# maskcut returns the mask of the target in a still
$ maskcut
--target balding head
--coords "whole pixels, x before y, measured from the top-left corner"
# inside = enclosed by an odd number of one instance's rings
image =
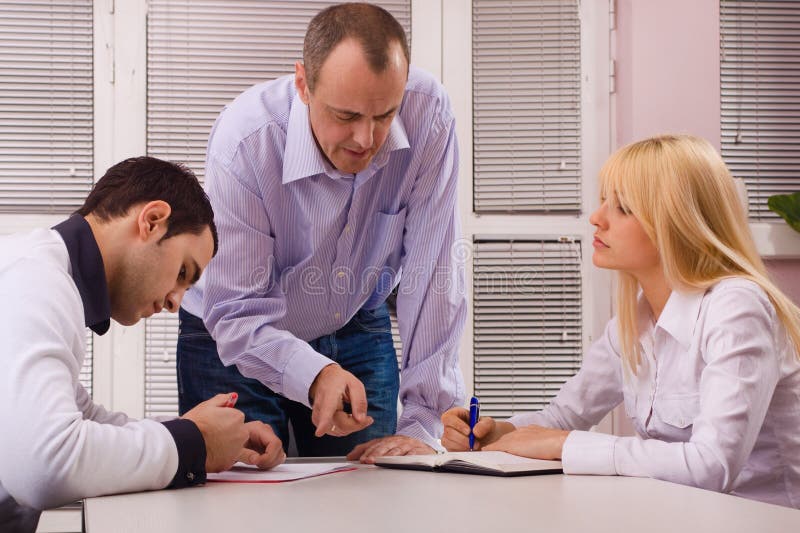
[[[337,45],[346,39],[352,39],[360,45],[370,68],[376,74],[382,73],[388,66],[392,47],[394,43],[399,44],[408,66],[410,59],[410,55],[405,31],[396,19],[388,12],[382,8],[368,3],[344,3],[327,8],[319,12],[309,23],[304,43],[303,58],[308,89],[313,92],[316,86],[323,64]]]

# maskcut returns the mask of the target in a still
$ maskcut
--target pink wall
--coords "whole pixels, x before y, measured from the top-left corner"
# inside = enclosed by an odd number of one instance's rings
[[[618,0],[617,5],[615,58],[617,75],[615,104],[616,140],[617,147],[648,136],[664,132],[689,133],[705,137],[720,149],[719,2],[710,0]],[[768,266],[777,283],[796,302],[800,302],[800,260],[768,260]]]
[[[774,259],[765,261],[768,269],[775,283],[796,303],[800,305],[800,259],[784,259],[778,260]]]
[[[616,59],[617,80],[616,109],[617,147],[659,133],[689,133],[707,138],[719,149],[720,135],[719,5],[717,1],[703,0],[617,0]]]

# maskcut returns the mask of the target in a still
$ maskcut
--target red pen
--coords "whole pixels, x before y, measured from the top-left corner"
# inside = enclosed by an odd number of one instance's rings
[[[225,404],[224,407],[230,407],[230,408],[234,407],[236,403],[238,398],[238,394],[234,392],[232,393],[231,393],[229,398]]]

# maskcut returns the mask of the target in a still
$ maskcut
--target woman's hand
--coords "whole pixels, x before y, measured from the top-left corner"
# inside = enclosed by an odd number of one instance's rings
[[[519,428],[503,435],[498,439],[483,447],[484,450],[504,451],[516,455],[536,459],[559,460],[562,456],[563,445],[570,432],[566,430],[547,428],[535,425],[531,425]]]
[[[456,407],[445,412],[442,416],[444,430],[441,443],[448,451],[469,451],[469,411],[461,407]],[[502,421],[496,421],[490,417],[481,417],[475,426],[473,431],[475,438],[474,450],[485,449],[486,445],[496,441],[503,435],[516,429],[512,424]]]

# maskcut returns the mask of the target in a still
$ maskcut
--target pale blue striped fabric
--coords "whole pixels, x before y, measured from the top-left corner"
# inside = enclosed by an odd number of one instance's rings
[[[311,133],[306,107],[296,95],[292,75],[254,86],[235,99],[220,115],[211,133],[207,155],[206,187],[214,208],[221,246],[197,287],[185,295],[184,309],[202,318],[218,345],[223,364],[236,364],[242,374],[256,379],[288,398],[308,405],[308,390],[317,373],[331,361],[303,342],[337,331],[362,307],[372,309],[382,302],[398,282],[398,319],[403,348],[400,396],[403,406],[397,432],[432,443],[441,433],[440,415],[444,410],[463,401],[465,391],[456,353],[467,311],[457,205],[457,147],[453,116],[445,90],[431,75],[412,67],[402,105],[385,143],[367,169],[356,175],[338,173],[321,154]]]

